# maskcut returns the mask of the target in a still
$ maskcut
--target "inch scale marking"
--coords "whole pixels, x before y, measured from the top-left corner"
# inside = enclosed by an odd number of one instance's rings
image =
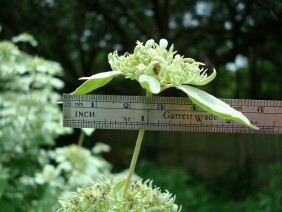
[[[113,129],[120,130],[138,130],[143,129],[157,131],[180,131],[203,132],[243,133],[282,134],[282,101],[266,100],[221,99],[237,110],[241,111],[250,120],[252,124],[257,126],[261,129],[258,131],[251,129],[231,120],[225,120],[204,111],[193,103],[186,97],[161,97],[129,96],[107,95],[97,95],[89,94],[85,95],[63,94],[63,123],[64,127],[79,128]]]

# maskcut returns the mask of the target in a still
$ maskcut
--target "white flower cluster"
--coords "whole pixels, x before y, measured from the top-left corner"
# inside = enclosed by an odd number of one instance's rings
[[[95,183],[90,187],[83,187],[78,189],[76,193],[73,193],[71,197],[67,199],[59,200],[62,206],[57,212],[88,211],[97,211],[101,212],[116,211],[162,211],[173,212],[180,211],[181,207],[178,206],[174,203],[175,199],[168,191],[162,193],[159,188],[153,187],[152,182],[148,180],[143,183],[140,181],[132,184],[128,192],[126,198],[122,196],[126,180],[117,181],[113,178],[105,178],[100,180]]]
[[[92,149],[92,152],[89,150],[77,145],[71,145],[64,147],[59,147],[54,150],[48,151],[48,155],[52,161],[56,162],[56,166],[50,164],[46,164],[42,172],[36,174],[35,179],[36,183],[41,184],[47,183],[55,187],[62,187],[63,185],[68,189],[72,189],[82,185],[90,185],[90,183],[98,179],[102,176],[110,176],[111,172],[111,165],[98,154],[110,149],[107,145],[100,143]],[[66,179],[62,178],[63,175]]]
[[[215,78],[216,74],[215,70],[210,76],[207,76],[206,70],[205,70],[199,66],[205,65],[203,63],[197,62],[193,59],[189,58],[185,58],[176,53],[176,51],[173,51],[173,43],[167,51],[168,41],[162,38],[158,44],[152,39],[147,41],[145,45],[138,41],[133,53],[132,54],[126,53],[119,57],[117,51],[109,54],[108,57],[109,62],[113,71],[121,71],[125,75],[131,79],[139,81],[139,77],[142,75],[150,76],[156,78],[159,82],[161,86],[169,87],[181,85],[185,84],[202,85],[206,84]]]

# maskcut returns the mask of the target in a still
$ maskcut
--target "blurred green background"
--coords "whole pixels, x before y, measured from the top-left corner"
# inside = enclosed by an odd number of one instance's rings
[[[85,152],[100,141],[111,146],[111,151],[102,155],[113,167],[112,172],[118,172],[128,168],[137,135],[136,131],[122,131],[98,130],[88,136],[78,130],[69,131],[60,127],[61,111],[56,103],[62,93],[70,93],[82,83],[77,78],[109,70],[107,54],[117,49],[120,54],[133,51],[136,41],[165,38],[174,45],[179,54],[204,62],[209,70],[216,69],[218,73],[217,78],[203,89],[220,98],[236,98],[281,100],[282,34],[282,2],[278,0],[188,0],[184,1],[166,0],[137,1],[131,0],[87,0],[83,1],[71,0],[0,0],[0,156],[0,211],[52,211],[49,204],[54,205],[61,191],[75,188],[74,184],[70,184],[67,168],[63,168],[64,172],[53,176],[61,175],[65,188],[58,188],[57,184],[38,180],[35,175],[46,169],[51,170],[63,161],[56,158],[52,152],[82,140]],[[155,184],[176,194],[178,203],[183,205],[183,211],[282,211],[281,201],[281,187],[282,137],[278,135],[260,135],[163,132],[146,132],[136,173],[141,177],[153,179]],[[145,94],[135,81],[116,78],[111,83],[94,92],[98,94],[139,95]],[[160,95],[167,96],[184,96],[180,91],[169,89]],[[35,40],[25,37],[21,43],[14,37],[24,32],[31,34]],[[38,60],[37,55],[49,60]],[[22,53],[17,53],[17,49],[15,43]]]

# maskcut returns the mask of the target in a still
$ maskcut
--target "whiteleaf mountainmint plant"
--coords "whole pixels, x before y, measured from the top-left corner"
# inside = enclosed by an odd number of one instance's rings
[[[236,121],[245,125],[253,129],[259,129],[250,123],[250,122],[241,112],[237,111],[222,101],[209,94],[189,85],[194,85],[199,86],[207,84],[215,78],[216,74],[215,70],[208,76],[205,69],[201,67],[205,64],[190,58],[186,58],[175,53],[173,44],[167,51],[168,41],[162,38],[158,44],[152,39],[146,42],[144,46],[142,42],[137,41],[137,44],[132,54],[127,52],[119,57],[117,51],[109,54],[108,58],[112,71],[105,72],[96,74],[89,77],[82,77],[81,80],[87,80],[72,93],[75,94],[86,94],[107,84],[115,77],[122,75],[132,80],[136,80],[146,91],[147,96],[157,94],[170,87],[174,87],[185,92],[191,101],[208,112],[222,118]],[[123,185],[119,184],[119,190],[123,188],[123,193],[122,198],[114,192],[116,184],[113,180],[100,181],[100,185],[95,185],[91,188],[83,188],[68,201],[63,201],[62,207],[68,212],[72,207],[79,210],[93,209],[95,211],[105,211],[110,209],[107,205],[117,208],[121,205],[125,204],[128,210],[134,210],[135,205],[130,206],[134,200],[143,205],[140,211],[146,210],[163,211],[177,211],[179,208],[175,206],[168,208],[163,208],[165,201],[158,205],[154,205],[152,208],[144,203],[142,199],[147,198],[144,194],[139,194],[135,196],[134,190],[145,185],[139,183],[131,185],[131,178],[133,174],[144,135],[144,130],[140,129],[136,144],[127,179]],[[104,203],[96,203],[101,201],[101,195],[96,196],[97,189],[105,184],[109,187],[102,196]],[[152,191],[147,194],[153,195]],[[128,197],[132,197],[132,202]],[[168,198],[171,198],[170,193]]]
[[[126,53],[122,56],[118,56],[117,51],[109,54],[108,59],[112,69],[112,71],[100,73],[87,77],[79,78],[86,81],[72,93],[75,94],[84,94],[92,91],[107,84],[115,77],[123,75],[127,78],[138,81],[143,88],[146,89],[148,95],[157,94],[166,89],[172,87],[174,87],[183,91],[187,94],[190,100],[205,110],[222,118],[234,120],[254,129],[258,129],[257,127],[253,126],[245,116],[241,112],[237,111],[222,101],[207,93],[189,85],[195,85],[199,86],[207,84],[214,79],[216,75],[216,71],[214,69],[212,74],[208,76],[205,69],[201,68],[204,64],[196,61],[190,58],[185,58],[176,53],[173,49],[173,45],[167,50],[168,43],[166,39],[161,39],[158,45],[153,39],[146,41],[145,45],[137,40],[137,45],[132,54]]]
[[[41,171],[44,165],[44,159],[40,153],[43,145],[46,148],[53,146],[57,137],[71,133],[71,129],[63,128],[61,120],[62,114],[61,110],[57,102],[61,97],[58,90],[64,86],[64,82],[59,78],[63,75],[63,70],[59,63],[26,53],[19,48],[15,43],[21,42],[21,46],[26,47],[37,43],[31,35],[26,34],[22,34],[13,38],[13,42],[8,40],[4,41],[0,40],[0,165],[0,211],[47,211],[52,207],[49,205],[56,204],[59,193],[55,193],[54,198],[45,198],[45,194],[52,190],[37,184],[34,179],[34,173]],[[51,179],[52,167],[47,165],[44,171],[46,179]],[[43,199],[48,200],[49,206],[44,208]]]

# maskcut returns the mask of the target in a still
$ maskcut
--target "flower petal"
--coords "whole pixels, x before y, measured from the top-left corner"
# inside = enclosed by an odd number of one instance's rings
[[[252,125],[248,119],[240,112],[234,109],[230,106],[224,102],[209,94],[203,91],[193,87],[185,85],[175,87],[185,92],[188,96],[192,102],[199,106],[203,109],[210,113],[211,113],[221,118],[234,120],[247,126],[253,129],[259,130],[257,129],[260,129]]]
[[[147,75],[140,75],[139,80],[140,85],[149,92],[151,93],[158,94],[160,91],[161,90],[159,81],[155,78],[151,76]]]
[[[111,71],[107,72],[104,72],[93,75],[89,77],[83,77],[79,79],[86,80],[84,79],[88,80],[85,82],[75,90],[72,94],[85,94],[90,92],[96,89],[105,85],[110,82],[113,78],[114,77],[121,75],[123,73],[120,71]]]

